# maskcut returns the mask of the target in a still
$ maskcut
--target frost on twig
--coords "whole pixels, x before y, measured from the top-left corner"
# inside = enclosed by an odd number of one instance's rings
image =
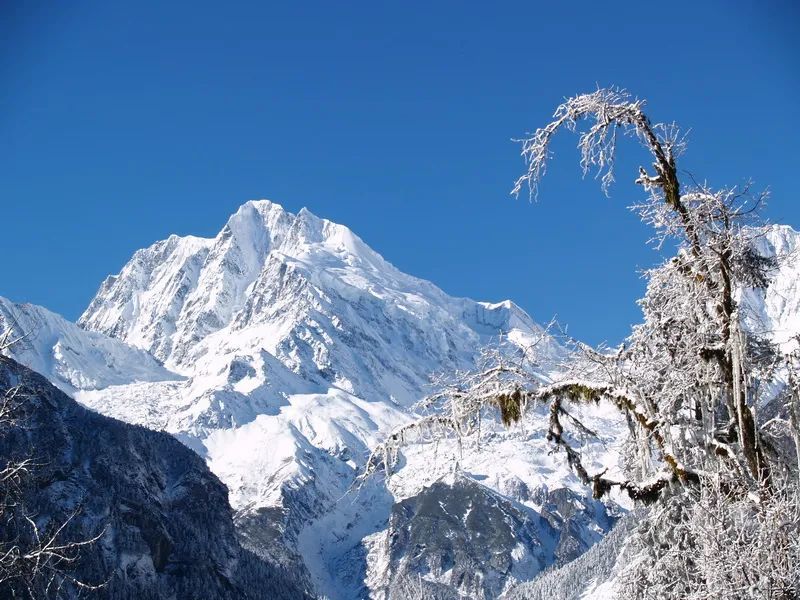
[[[614,88],[601,88],[592,93],[579,95],[569,99],[557,108],[550,123],[544,127],[538,129],[529,137],[520,141],[522,145],[521,153],[527,165],[527,170],[515,183],[512,193],[518,196],[524,187],[528,187],[531,197],[536,197],[550,157],[550,145],[553,137],[562,128],[579,134],[578,147],[581,155],[580,164],[585,174],[595,168],[603,190],[607,193],[614,180],[614,165],[619,133],[637,136],[645,146],[653,150],[656,158],[655,169],[657,174],[650,176],[642,169],[639,182],[647,188],[665,185],[669,176],[670,166],[685,147],[685,137],[675,124],[662,124],[652,125],[643,111],[644,101],[634,98],[625,90]],[[582,122],[589,122],[584,130],[577,130]]]

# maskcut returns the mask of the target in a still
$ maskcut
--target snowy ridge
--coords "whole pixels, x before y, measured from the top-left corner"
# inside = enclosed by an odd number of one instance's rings
[[[77,390],[90,390],[131,383],[177,380],[182,378],[164,368],[148,353],[101,334],[85,331],[56,314],[41,307],[29,304],[16,304],[0,296],[0,332],[10,331],[9,341],[19,338],[6,353],[12,358],[45,376],[66,393],[73,393]]]

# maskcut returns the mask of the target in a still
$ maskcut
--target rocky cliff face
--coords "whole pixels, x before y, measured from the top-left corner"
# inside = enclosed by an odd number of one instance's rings
[[[502,595],[512,583],[530,581],[551,565],[565,564],[580,555],[610,530],[616,519],[603,504],[586,499],[563,487],[550,493],[543,486],[532,493],[542,504],[538,511],[498,493],[459,472],[440,479],[417,495],[401,500],[393,506],[387,529],[371,540],[372,564],[386,563],[386,570],[374,570],[372,583],[373,591],[401,598],[407,581],[414,580],[431,594],[441,597],[496,598]]]
[[[99,534],[97,542],[81,549],[79,561],[62,566],[69,576],[89,584],[104,584],[90,597],[143,599],[150,598],[303,598],[305,593],[276,567],[261,562],[238,545],[225,486],[212,474],[200,458],[169,435],[122,423],[84,409],[39,375],[8,358],[0,357],[0,398],[16,388],[15,424],[4,424],[0,433],[0,461],[4,464],[20,458],[32,458],[35,466],[24,480],[20,496],[26,513],[35,519],[40,530],[51,532],[66,522],[58,542],[89,540]],[[67,583],[60,597],[77,597],[80,589]],[[33,533],[24,526],[17,532],[23,544]],[[11,589],[0,587],[0,596],[10,597]],[[4,526],[0,535],[11,533]]]

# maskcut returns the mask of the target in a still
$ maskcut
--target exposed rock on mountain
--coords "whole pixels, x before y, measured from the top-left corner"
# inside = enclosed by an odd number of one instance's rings
[[[197,455],[168,435],[119,422],[84,409],[38,374],[8,358],[0,356],[0,396],[5,397],[9,389],[19,387],[16,425],[5,424],[0,434],[0,458],[3,464],[22,458],[34,459],[33,473],[23,480],[22,498],[26,511],[44,532],[68,523],[58,538],[60,542],[87,540],[102,532],[96,543],[82,548],[77,564],[64,566],[69,576],[90,584],[105,584],[100,591],[91,593],[94,598],[160,599],[227,598],[302,598],[305,594],[282,571],[261,561],[241,548],[236,538],[226,489]],[[80,589],[66,585],[63,594],[75,595]],[[0,588],[1,597],[9,597],[10,590]],[[10,534],[9,529],[2,528],[0,535]],[[23,538],[33,534],[26,528]]]
[[[550,565],[565,563],[579,555],[611,529],[615,520],[601,503],[589,501],[564,488],[548,493],[545,488],[539,491],[543,505],[541,513],[513,501],[461,474],[457,473],[437,481],[417,495],[397,502],[393,507],[387,530],[372,542],[372,552],[387,554],[374,560],[383,560],[387,566],[386,572],[374,583],[376,590],[397,596],[407,580],[415,579],[432,594],[440,595],[448,588],[453,597],[498,598],[512,582],[530,581]]]

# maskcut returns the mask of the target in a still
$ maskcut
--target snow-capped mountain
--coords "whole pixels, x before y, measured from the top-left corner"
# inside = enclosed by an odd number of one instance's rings
[[[430,373],[475,369],[484,348],[503,338],[502,353],[533,359],[533,375],[546,381],[565,351],[523,311],[509,301],[491,304],[450,297],[432,284],[401,273],[345,227],[316,217],[305,209],[295,215],[266,200],[243,204],[215,238],[173,237],[137,252],[121,272],[105,281],[76,327],[39,308],[1,303],[9,323],[30,312],[48,324],[38,329],[50,332],[26,354],[16,350],[18,359],[46,374],[88,407],[128,422],[170,432],[201,455],[229,489],[240,534],[250,548],[286,563],[302,563],[317,589],[333,599],[392,596],[411,579],[455,595],[504,590],[560,560],[556,547],[582,552],[607,530],[611,516],[585,498],[587,492],[545,440],[546,412],[509,431],[488,422],[480,439],[408,447],[399,471],[387,482],[376,478],[357,488],[352,487],[370,449],[393,428],[411,418],[410,407],[428,393]],[[537,525],[513,526],[495,549],[502,557],[471,578],[460,578],[402,540],[419,535],[433,543],[429,517],[435,517],[437,535],[447,536],[451,516],[429,511],[432,496],[460,509],[465,520],[472,509],[456,497],[498,512],[507,524],[523,514]],[[749,299],[773,324],[797,332],[797,263],[787,263],[765,296]],[[598,408],[592,418],[601,439],[585,447],[585,464],[595,470],[615,466],[625,427],[617,417]],[[475,526],[460,543],[474,548],[452,554],[462,572],[476,571],[470,557],[482,532]],[[777,227],[773,244],[797,244],[798,233]],[[582,506],[576,519],[548,508],[566,497],[568,506]]]
[[[173,237],[138,252],[117,276],[108,277],[78,323],[85,329],[104,333],[152,353],[168,367],[187,376],[216,378],[205,385],[216,388],[224,381],[252,379],[251,370],[270,372],[270,378],[303,379],[302,391],[315,392],[335,388],[363,398],[390,400],[404,406],[419,399],[432,371],[472,366],[476,352],[488,339],[504,333],[520,346],[528,345],[543,332],[521,309],[508,302],[493,305],[449,297],[430,283],[399,272],[345,227],[316,217],[304,209],[294,216],[268,200],[244,203],[215,238]],[[536,350],[541,356],[553,355],[559,348],[547,339]]]
[[[340,582],[326,582],[329,564],[345,551],[340,544],[325,545],[321,540],[355,515],[339,507],[371,448],[395,426],[409,419],[408,407],[426,395],[431,373],[475,368],[482,349],[503,337],[507,354],[532,353],[542,378],[563,354],[563,349],[520,309],[509,301],[491,304],[450,297],[432,284],[401,273],[345,227],[320,219],[304,209],[294,216],[268,200],[243,204],[214,239],[174,236],[137,253],[118,275],[107,278],[79,322],[82,327],[148,351],[185,380],[134,383],[81,392],[77,398],[94,409],[121,419],[172,432],[206,458],[213,471],[228,485],[241,529],[255,549],[294,560],[299,546],[320,537],[319,547],[302,551],[315,580],[328,592]],[[387,522],[394,501],[420,492],[428,478],[404,483],[401,497],[386,496],[369,510],[377,527]],[[330,519],[323,532],[314,525],[325,514]]]

